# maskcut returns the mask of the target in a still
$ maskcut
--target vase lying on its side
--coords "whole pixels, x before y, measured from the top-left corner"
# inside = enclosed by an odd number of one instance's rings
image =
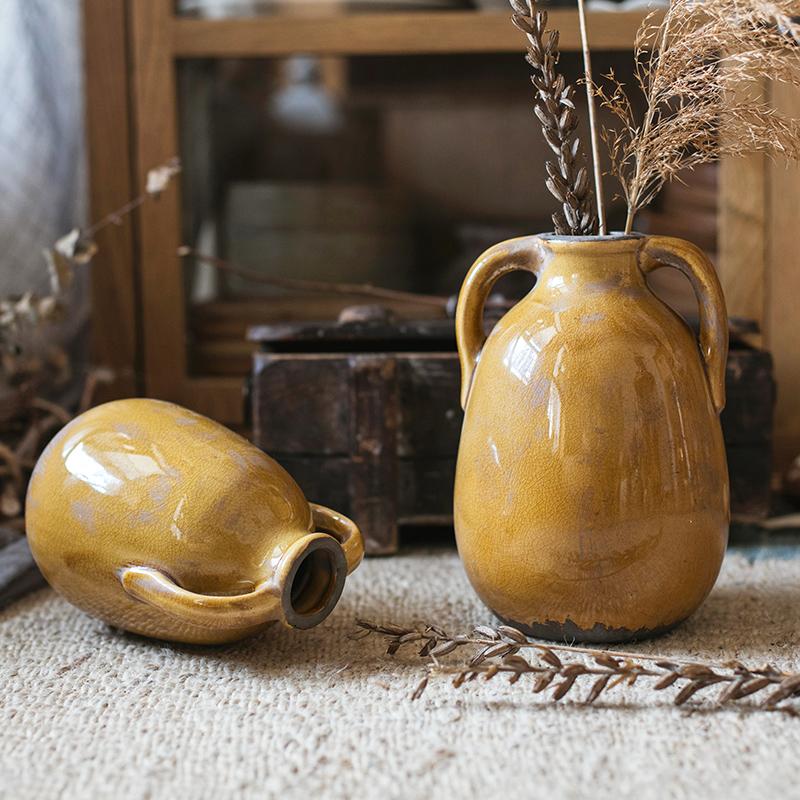
[[[323,621],[337,604],[347,575],[362,561],[363,541],[358,528],[341,514],[307,502],[298,486],[280,465],[244,439],[211,420],[172,404],[154,400],[132,399],[103,404],[72,421],[51,441],[36,465],[26,499],[26,526],[32,552],[47,581],[71,603],[119,628],[152,637],[190,643],[212,644],[236,640],[257,632],[276,621],[307,629]]]
[[[545,235],[512,240],[491,248],[471,268],[458,299],[457,328],[465,417],[458,458],[455,494],[455,525],[460,556],[475,590],[496,616],[536,637],[585,641],[621,641],[649,636],[670,629],[697,609],[714,584],[722,562],[728,535],[728,477],[719,415],[724,405],[724,375],[728,343],[725,304],[713,267],[699,249],[679,239],[641,236],[561,237]],[[700,301],[700,346],[687,325],[648,289],[645,275],[660,265],[678,268],[691,280]],[[512,269],[529,270],[538,276],[534,289],[503,318],[485,340],[482,323],[482,308],[495,280]]]

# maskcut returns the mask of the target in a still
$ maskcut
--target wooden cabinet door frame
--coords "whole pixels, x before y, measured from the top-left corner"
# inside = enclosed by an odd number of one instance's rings
[[[316,54],[517,51],[522,45],[504,15],[449,12],[441,20],[434,14],[420,27],[418,14],[339,16],[321,21],[272,17],[216,21],[175,17],[173,0],[84,0],[88,136],[93,218],[107,214],[144,190],[148,170],[179,154],[176,71],[178,59],[284,55],[301,47]],[[180,247],[181,183],[177,179],[157,201],[147,203],[120,227],[109,227],[98,235],[100,250],[92,272],[95,362],[113,367],[118,377],[111,393],[119,397],[140,393],[181,403],[234,426],[244,421],[243,379],[191,376],[188,367],[186,309]],[[776,436],[777,464],[782,467],[800,447],[800,416],[795,409],[800,386],[800,358],[795,351],[798,331],[791,297],[800,294],[800,270],[795,263],[795,228],[800,196],[798,171],[759,155],[748,160],[723,160],[719,201],[720,274],[731,313],[756,319],[775,358],[779,393]],[[618,49],[632,39],[642,15],[598,12],[590,21],[595,49]],[[552,10],[551,25],[562,28],[562,48],[575,50],[579,45],[571,10]],[[792,86],[771,87],[772,97],[782,109],[800,116],[800,95]],[[421,35],[421,31],[445,31],[447,35]]]

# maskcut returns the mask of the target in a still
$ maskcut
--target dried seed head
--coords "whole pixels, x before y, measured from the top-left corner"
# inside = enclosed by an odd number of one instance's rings
[[[526,636],[518,629],[507,625],[500,625],[497,630],[500,635],[517,643],[525,644],[528,641]]]

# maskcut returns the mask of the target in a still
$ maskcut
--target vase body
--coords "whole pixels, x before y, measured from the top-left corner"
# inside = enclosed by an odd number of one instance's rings
[[[347,573],[356,567],[364,553],[360,533],[350,521],[325,508],[308,503],[301,490],[281,466],[244,439],[212,421],[179,406],[154,400],[132,399],[108,403],[80,415],[57,434],[40,457],[30,481],[26,506],[26,528],[32,552],[47,581],[71,603],[115,626],[143,635],[183,642],[211,644],[244,638],[279,620],[301,629],[313,626],[326,617],[338,600]]]
[[[692,614],[712,588],[721,566],[728,534],[728,479],[719,415],[724,401],[724,367],[727,351],[727,327],[721,293],[712,269],[697,249],[677,240],[634,236],[596,239],[531,237],[498,245],[476,262],[459,299],[457,327],[464,379],[465,416],[458,457],[454,504],[456,536],[460,555],[474,589],[496,616],[536,637],[585,641],[619,641],[645,637],[668,629]],[[693,282],[700,298],[702,331],[700,346],[688,325],[649,291],[644,274],[660,264],[681,268]],[[514,268],[529,269],[539,276],[535,288],[497,324],[484,344],[477,322],[486,295],[497,276]]]

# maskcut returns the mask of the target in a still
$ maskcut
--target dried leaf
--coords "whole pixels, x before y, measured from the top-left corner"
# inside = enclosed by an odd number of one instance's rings
[[[502,663],[506,666],[510,667],[519,671],[530,671],[530,665],[528,661],[520,655],[510,654],[502,659]]]
[[[452,684],[454,688],[459,688],[464,682],[467,676],[467,672],[463,671],[457,674],[454,678]]]
[[[489,639],[496,641],[500,638],[499,634],[493,629],[487,626],[480,625],[474,628],[474,633],[481,637]]]
[[[172,178],[178,174],[181,169],[179,159],[173,159],[165,164],[148,171],[147,175],[145,193],[152,197],[158,197],[166,190]]]
[[[540,693],[546,689],[552,682],[556,676],[556,671],[548,671],[538,675],[534,683],[533,689],[534,693]]]
[[[394,636],[402,636],[408,633],[415,632],[411,629],[391,624],[384,624],[376,627],[376,630],[381,633]]]
[[[470,666],[477,666],[486,660],[487,655],[487,651],[494,645],[489,645],[476,653],[470,660],[469,663]]]
[[[696,693],[704,688],[708,685],[706,681],[702,680],[696,680],[690,682],[682,688],[674,698],[674,704],[679,706],[682,705]]]
[[[62,295],[68,290],[72,283],[74,275],[74,269],[71,261],[61,253],[54,249],[43,251],[47,266],[50,280],[51,292],[55,295]]]
[[[586,665],[578,662],[573,663],[565,666],[561,669],[561,675],[565,677],[576,677],[585,674],[587,671]]]
[[[503,642],[498,643],[490,646],[483,651],[485,658],[501,657],[509,654],[514,650],[513,646]]]
[[[599,653],[593,657],[594,661],[599,665],[611,669],[616,669],[619,665],[619,661],[606,653]]]
[[[587,705],[592,704],[600,695],[606,687],[610,679],[611,675],[606,675],[600,677],[594,682],[588,695],[585,701]]]
[[[497,630],[501,635],[517,643],[524,644],[528,642],[527,638],[519,629],[505,625],[500,625]]]
[[[764,701],[765,706],[773,706],[793,695],[800,687],[800,675],[793,675],[784,679],[773,692],[768,695]]]
[[[429,654],[434,657],[440,657],[448,654],[454,651],[459,646],[455,641],[450,640],[442,642],[432,649]]]
[[[717,699],[717,703],[720,705],[739,699],[739,693],[746,680],[745,676],[740,678],[727,684],[720,693]]]
[[[692,679],[712,677],[715,675],[714,671],[705,665],[701,664],[689,664],[682,667],[681,672],[682,677]]]
[[[562,663],[559,657],[550,649],[544,646],[540,646],[540,656],[542,660],[554,667],[558,668],[562,668]]]
[[[428,685],[428,676],[422,679],[415,689],[411,696],[412,701],[418,700],[423,694]]]
[[[436,639],[430,638],[424,644],[419,651],[419,655],[422,657],[427,657],[436,644]]]
[[[672,671],[676,671],[680,669],[680,665],[670,661],[660,660],[655,662],[655,665],[662,669]]]
[[[568,677],[559,684],[556,685],[553,692],[552,699],[556,701],[560,700],[570,691],[578,676],[573,676]]]
[[[515,13],[520,15],[527,16],[529,12],[529,8],[527,2],[524,0],[510,0],[510,4]]]
[[[666,675],[656,682],[653,687],[655,691],[660,691],[667,688],[671,686],[678,680],[679,676],[677,672],[671,672]]]
[[[738,698],[740,699],[756,693],[773,683],[767,676],[753,679],[743,684],[738,692]]]

